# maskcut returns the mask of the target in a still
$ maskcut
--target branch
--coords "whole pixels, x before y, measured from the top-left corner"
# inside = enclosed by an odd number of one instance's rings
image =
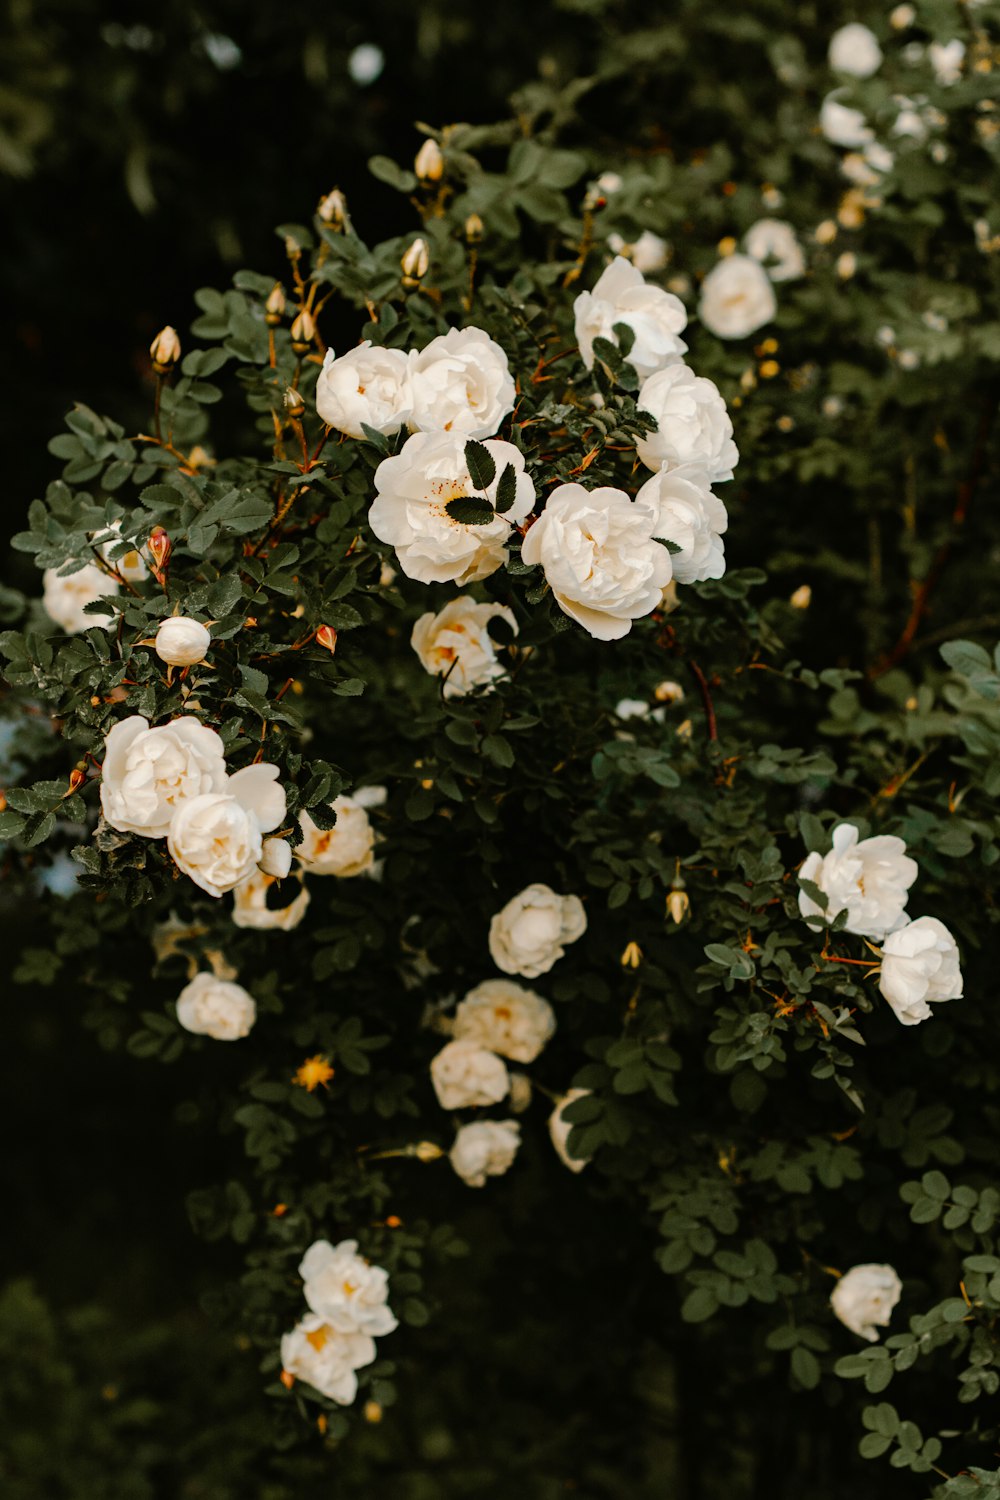
[[[713,702],[705,675],[694,660],[689,659],[688,664],[696,679],[706,715],[709,741],[718,741],[718,734],[716,716]]]

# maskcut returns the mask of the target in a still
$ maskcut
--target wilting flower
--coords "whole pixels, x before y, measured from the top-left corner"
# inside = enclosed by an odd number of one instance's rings
[[[806,920],[832,921],[842,911],[847,910],[846,930],[857,935],[882,938],[900,922],[908,899],[908,891],[918,873],[917,863],[905,855],[906,843],[898,837],[882,835],[859,840],[857,828],[849,824],[841,824],[833,831],[831,851],[823,857],[813,851],[800,868],[800,878],[811,882],[827,895],[828,903],[825,912],[803,889],[799,895],[799,910]]]
[[[177,1019],[182,1027],[192,1033],[207,1035],[217,1040],[232,1041],[246,1036],[254,1024],[256,1017],[256,1005],[252,996],[239,984],[221,979],[208,971],[197,974],[182,991],[176,1002]]]
[[[431,1065],[432,1083],[442,1108],[453,1109],[488,1106],[499,1102],[509,1092],[509,1075],[504,1062],[493,1053],[471,1041],[455,1040],[448,1043],[433,1059]]]
[[[375,472],[376,497],[369,510],[369,523],[376,537],[394,547],[401,568],[409,577],[422,582],[454,582],[462,586],[488,576],[502,566],[512,525],[526,518],[535,503],[535,488],[525,469],[524,455],[513,445],[499,440],[483,443],[495,463],[495,477],[485,492],[476,493],[465,456],[466,434],[458,432],[417,432],[408,439],[400,454],[384,459]],[[468,523],[455,519],[447,509],[450,502],[467,497],[484,498],[495,505],[500,477],[508,464],[515,472],[515,496],[510,510],[504,515],[492,515],[482,523]]]
[[[205,625],[191,618],[180,616],[174,616],[163,620],[157,630],[154,648],[158,658],[172,666],[190,666],[203,661],[211,643],[211,633]]]
[[[702,285],[698,311],[700,319],[707,329],[719,338],[734,339],[746,337],[773,319],[776,312],[776,301],[770,279],[757,260],[748,255],[733,254],[719,261],[707,275]]]
[[[863,79],[872,76],[879,68],[883,59],[882,51],[873,32],[865,25],[855,22],[842,26],[831,36],[828,52],[828,61],[833,71]]]
[[[630,349],[624,356],[643,380],[683,354],[687,347],[679,336],[686,326],[687,314],[683,303],[672,293],[646,283],[639,268],[619,255],[597,280],[592,292],[581,292],[574,304],[576,337],[584,363],[589,370],[595,365],[594,340],[599,337],[618,344],[615,324],[625,324],[635,336]]]
[[[839,1279],[830,1298],[831,1306],[837,1318],[852,1331],[870,1342],[878,1341],[877,1327],[888,1327],[892,1312],[901,1297],[902,1283],[891,1265],[866,1263],[854,1266]]]
[[[365,1333],[339,1331],[323,1318],[315,1314],[309,1314],[302,1318],[293,1330],[282,1337],[280,1349],[282,1366],[285,1371],[310,1385],[321,1394],[344,1406],[354,1401],[357,1393],[357,1369],[375,1360],[376,1346],[371,1336]]]
[[[454,328],[433,340],[421,351],[411,356],[411,382],[413,409],[409,420],[412,428],[421,432],[449,432],[465,438],[488,438],[496,434],[505,416],[513,409],[516,392],[505,351],[480,328],[469,327],[460,330]]]
[[[532,991],[508,979],[491,979],[481,983],[469,992],[456,1008],[453,1032],[455,1039],[469,1041],[512,1060],[529,1064],[538,1056],[557,1028],[555,1014],[547,1001]]]
[[[514,1120],[488,1121],[476,1122],[462,1126],[457,1133],[449,1158],[453,1168],[466,1184],[472,1187],[484,1187],[488,1176],[502,1175],[508,1171],[514,1160],[520,1143],[520,1125]]]
[[[739,455],[733,436],[733,428],[722,396],[711,380],[697,376],[686,365],[676,364],[658,373],[644,383],[637,397],[637,406],[656,420],[657,428],[637,440],[638,457],[649,468],[657,472],[663,465],[673,467],[691,462],[705,466],[711,484],[731,480]]]
[[[104,597],[117,595],[120,588],[118,581],[101,571],[96,565],[88,564],[72,573],[63,577],[55,567],[44,570],[42,602],[48,616],[68,634],[77,634],[91,627],[105,627],[113,622],[114,614],[105,612],[85,613],[85,607]]]
[[[357,1240],[345,1240],[334,1246],[322,1239],[313,1243],[306,1252],[298,1268],[304,1283],[304,1297],[311,1310],[339,1332],[360,1332],[375,1337],[391,1333],[399,1324],[388,1306],[388,1274],[383,1268],[372,1265],[357,1253]]]
[[[961,998],[963,987],[957,944],[947,927],[935,917],[920,917],[891,932],[883,942],[879,988],[903,1025],[913,1025],[932,1017],[931,1003]]]
[[[630,498],[624,491],[607,486],[588,491],[578,483],[559,485],[549,497],[545,509],[526,534],[522,547],[522,558],[527,564],[541,564],[558,606],[597,639],[618,640],[630,631],[633,620],[655,610],[672,575],[669,551],[655,540],[658,512],[650,505]]]
[[[146,718],[135,714],[115,724],[106,736],[101,787],[101,806],[106,821],[117,830],[155,838],[167,837],[175,811],[183,802],[207,793],[222,793],[227,779],[224,746],[220,736],[191,715],[183,715],[153,729]]]
[[[582,903],[576,895],[560,895],[543,883],[533,883],[513,898],[492,918],[489,934],[489,949],[494,962],[503,972],[534,978],[550,970],[565,953],[565,945],[579,939],[586,930],[587,920]]]
[[[504,668],[497,659],[496,645],[488,630],[490,620],[503,619],[514,636],[519,632],[513,611],[503,605],[479,603],[469,595],[461,595],[451,601],[438,613],[426,612],[415,623],[411,636],[411,644],[427,673],[445,677],[443,692],[445,697],[461,696],[504,675]]]
[[[561,1160],[572,1172],[581,1172],[587,1164],[589,1158],[569,1156],[567,1147],[568,1139],[573,1126],[563,1117],[565,1108],[580,1099],[589,1096],[592,1090],[571,1087],[560,1099],[549,1117],[548,1126],[551,1139],[554,1147]]]
[[[637,503],[645,502],[657,509],[658,519],[654,532],[656,537],[676,544],[681,549],[671,555],[673,575],[678,582],[686,584],[722,577],[725,571],[724,545],[721,538],[729,523],[724,503],[711,491],[707,469],[693,463],[659,471],[640,488],[636,497]]]
[[[357,439],[364,438],[364,426],[386,435],[392,435],[409,422],[412,411],[411,364],[407,354],[400,350],[377,346],[366,340],[338,358],[328,349],[317,381],[315,398],[317,413],[328,425]]]

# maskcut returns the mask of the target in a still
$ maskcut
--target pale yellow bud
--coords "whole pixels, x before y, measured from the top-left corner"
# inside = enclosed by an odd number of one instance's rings
[[[168,325],[159,332],[150,347],[150,352],[156,373],[166,373],[181,357],[181,346],[179,338],[174,328]]]
[[[303,353],[307,351],[315,335],[315,322],[311,313],[303,308],[296,317],[291,326],[291,334],[293,349],[296,353]]]
[[[526,1074],[515,1072],[510,1075],[510,1087],[508,1101],[511,1110],[516,1114],[522,1113],[529,1108],[532,1098],[532,1083]]]
[[[690,900],[685,889],[681,888],[673,888],[668,894],[666,901],[666,910],[669,917],[676,925],[680,925],[688,914],[690,909]]]
[[[434,1143],[427,1141],[422,1141],[411,1146],[411,1154],[422,1162],[428,1163],[437,1160],[445,1154],[443,1150]]]
[[[854,252],[843,252],[836,261],[836,274],[843,280],[851,279],[856,273],[857,267],[857,258]]]
[[[305,404],[298,390],[288,386],[283,393],[283,403],[289,416],[294,419],[299,419],[305,414]]]
[[[865,196],[856,189],[851,189],[843,195],[838,211],[838,220],[841,226],[850,229],[860,228],[865,222]]]
[[[812,592],[811,587],[807,584],[803,584],[796,589],[790,597],[789,602],[792,607],[800,610],[804,610],[808,609],[811,603]]]
[[[718,254],[723,258],[728,257],[735,253],[737,246],[737,242],[735,238],[731,236],[727,236],[720,240],[717,246]]]
[[[690,719],[686,719],[676,728],[676,736],[683,740],[690,740],[693,733],[693,724]]]
[[[658,703],[671,705],[684,701],[685,693],[683,687],[675,681],[666,680],[658,683],[654,690],[654,697]]]
[[[421,237],[412,242],[401,258],[401,267],[403,274],[403,285],[412,287],[419,284],[428,270],[429,262],[429,256],[426,243]]]
[[[477,244],[482,240],[484,233],[484,222],[478,213],[472,212],[465,221],[465,236],[468,243]]]
[[[816,228],[814,232],[814,238],[817,243],[825,245],[833,242],[836,237],[838,232],[837,225],[833,220],[828,219],[821,222]]]
[[[338,189],[334,189],[320,200],[317,210],[317,215],[323,223],[338,232],[343,230],[349,222],[346,196]]]
[[[382,1421],[383,1413],[383,1408],[379,1403],[373,1400],[369,1400],[364,1403],[363,1410],[363,1414],[365,1421],[371,1424],[376,1424]]]
[[[414,169],[418,179],[426,183],[434,183],[440,181],[444,172],[444,159],[438,143],[431,138],[427,138],[416,155]]]
[[[276,326],[284,315],[286,308],[286,298],[283,286],[276,282],[266,300],[265,307],[265,320],[269,326]]]
[[[641,964],[643,955],[638,943],[632,940],[626,946],[621,956],[620,960],[621,966],[635,969]]]

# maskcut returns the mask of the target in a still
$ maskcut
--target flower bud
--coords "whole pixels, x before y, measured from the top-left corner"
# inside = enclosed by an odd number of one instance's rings
[[[147,548],[152,561],[152,570],[158,582],[162,584],[166,569],[172,549],[172,544],[168,535],[162,527],[156,527],[152,533],[147,544]]]
[[[514,1071],[510,1076],[510,1087],[508,1100],[511,1110],[516,1114],[522,1113],[529,1108],[532,1098],[532,1083],[526,1074]]]
[[[796,589],[790,597],[789,602],[792,607],[796,609],[803,610],[808,609],[812,598],[811,587],[807,584],[803,584]]]
[[[669,680],[658,683],[654,690],[654,698],[659,704],[672,705],[682,702],[685,697],[684,689],[679,683]]]
[[[176,331],[169,324],[159,332],[149,348],[156,374],[166,374],[181,357],[181,345]]]
[[[204,625],[189,617],[173,616],[161,622],[155,638],[154,648],[160,659],[169,665],[186,667],[203,661],[211,643],[211,634]]]
[[[367,1400],[363,1407],[363,1415],[366,1422],[373,1424],[381,1422],[383,1415],[383,1408],[379,1403],[373,1400]]]
[[[291,326],[291,334],[293,351],[297,354],[304,354],[308,351],[315,334],[315,324],[312,314],[303,308],[296,317]]]
[[[298,390],[292,387],[286,387],[283,396],[283,403],[290,418],[298,421],[305,413],[305,404]]]
[[[429,268],[429,256],[426,243],[421,237],[412,242],[401,258],[401,267],[403,274],[403,286],[417,287]]]
[[[465,222],[464,230],[466,239],[469,244],[478,244],[484,236],[484,224],[481,216],[474,212],[469,214]]]
[[[317,214],[321,221],[337,232],[343,232],[349,222],[348,210],[345,195],[338,189],[334,189],[321,200],[317,208]]]
[[[444,172],[444,159],[438,143],[431,138],[427,138],[424,142],[415,158],[414,169],[418,178],[425,183],[435,183],[441,180]]]
[[[317,629],[315,639],[317,644],[331,652],[331,656],[335,652],[337,643],[337,631],[332,627],[324,624]]]
[[[410,1149],[413,1156],[422,1162],[429,1163],[442,1157],[445,1153],[440,1147],[430,1141],[422,1141],[413,1145]]]
[[[621,956],[620,960],[621,966],[636,969],[642,961],[642,952],[637,942],[632,939],[626,946]]]
[[[266,300],[265,307],[265,320],[268,326],[273,327],[278,325],[286,310],[286,298],[283,286],[276,282]]]
[[[666,899],[666,908],[667,914],[676,925],[680,925],[690,910],[690,900],[685,889],[679,887],[671,889]]]

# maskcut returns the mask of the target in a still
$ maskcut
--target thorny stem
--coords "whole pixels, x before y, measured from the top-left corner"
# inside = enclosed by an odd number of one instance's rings
[[[688,664],[696,679],[706,715],[708,731],[708,737],[710,742],[718,740],[718,731],[715,711],[707,680],[702,670],[694,660],[689,659]]]

